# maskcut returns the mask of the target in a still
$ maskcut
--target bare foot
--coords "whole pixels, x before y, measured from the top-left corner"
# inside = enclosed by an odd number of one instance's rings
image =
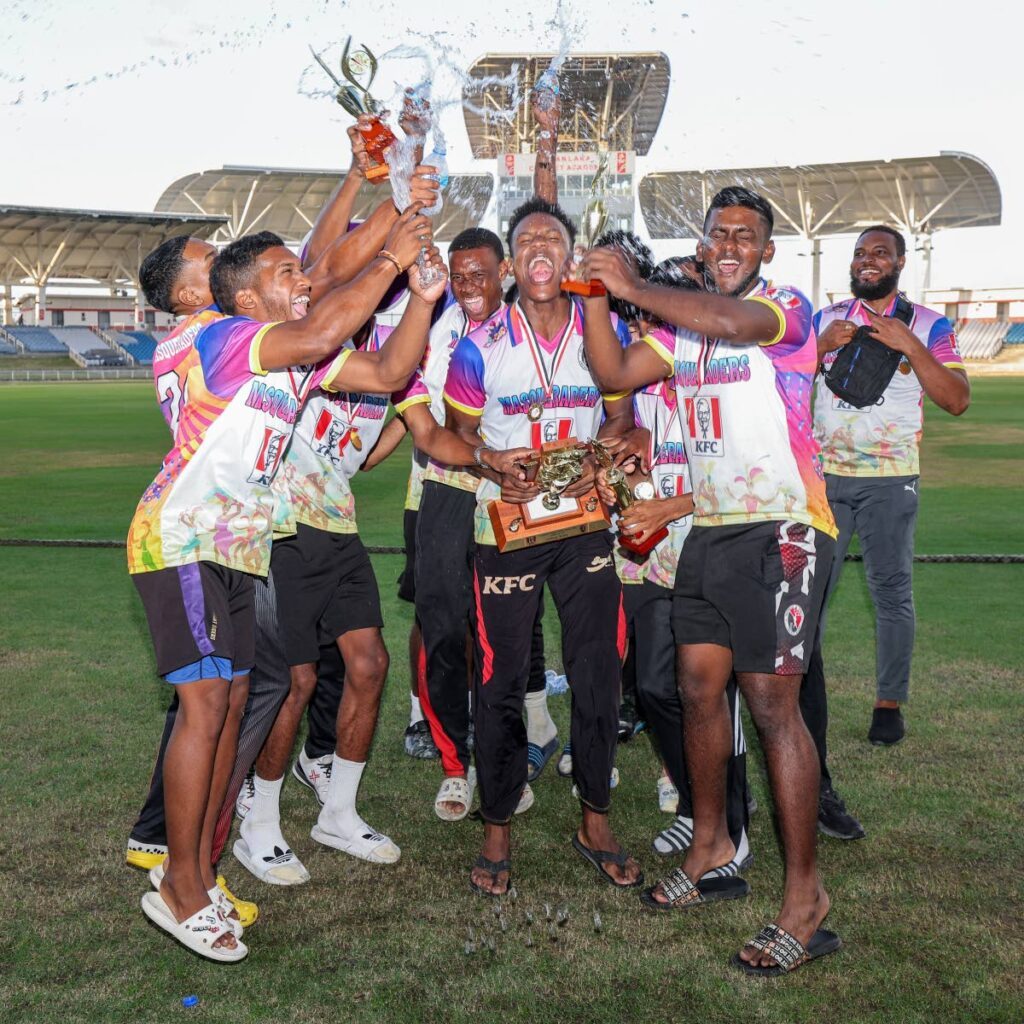
[[[510,859],[510,824],[498,825],[485,822],[485,835],[481,853],[482,857],[492,862],[500,862]],[[485,867],[473,865],[470,876],[472,883],[480,889],[492,895],[504,895],[509,889],[510,871],[506,870],[495,873]]]
[[[622,848],[612,833],[607,814],[600,814],[584,807],[583,821],[577,835],[579,842],[590,850],[620,853]],[[602,869],[617,886],[628,887],[635,884],[641,873],[640,866],[634,858],[628,857],[623,866],[607,861],[601,865]]]
[[[191,891],[185,894],[174,888],[174,881],[170,874],[166,874],[159,889],[159,894],[179,924],[211,904],[208,893],[197,894]],[[233,933],[230,929],[212,944],[212,948],[231,950],[237,948],[237,942]]]
[[[707,871],[720,867],[731,862],[736,857],[736,849],[734,844],[727,839],[727,843],[710,852],[698,851],[696,857],[687,856],[682,869],[692,883],[696,885]],[[665,880],[659,880],[651,891],[651,895],[657,903],[666,905],[671,902],[663,889]],[[696,863],[697,867],[693,867],[692,863]]]
[[[823,922],[830,909],[830,898],[818,881],[808,898],[799,893],[786,898],[782,908],[775,922],[779,927],[793,936],[805,947]],[[753,966],[772,967],[777,965],[776,958],[747,944],[740,952],[740,958]]]

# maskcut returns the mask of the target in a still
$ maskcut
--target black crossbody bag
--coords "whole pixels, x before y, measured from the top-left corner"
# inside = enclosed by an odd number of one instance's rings
[[[874,337],[869,325],[861,325],[855,332],[850,342],[841,348],[835,360],[825,374],[825,384],[838,397],[858,409],[876,404],[893,377],[903,356]],[[913,318],[913,306],[903,295],[899,295],[892,316],[909,326]]]

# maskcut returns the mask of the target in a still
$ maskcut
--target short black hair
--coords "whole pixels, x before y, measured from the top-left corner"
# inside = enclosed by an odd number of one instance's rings
[[[701,285],[682,269],[683,264],[697,264],[696,258],[691,256],[683,257],[675,256],[668,258],[657,264],[649,279],[649,283],[688,290],[702,290]]]
[[[868,233],[873,232],[879,232],[891,235],[895,240],[896,249],[898,258],[906,255],[906,240],[902,233],[896,229],[888,225],[882,224],[876,224],[868,227],[862,230],[858,236],[858,240]]]
[[[769,229],[768,233],[770,238],[774,227],[774,213],[770,204],[764,197],[750,189],[742,186],[728,186],[719,191],[710,202],[705,216],[704,225],[705,230],[709,219],[714,210],[729,207],[743,207],[754,210],[763,218]]]
[[[472,227],[464,230],[455,236],[448,248],[449,255],[456,252],[465,251],[481,248],[487,248],[492,250],[500,263],[505,257],[505,251],[501,240],[497,234],[490,230],[482,227]]]
[[[235,297],[237,292],[253,284],[255,266],[259,257],[268,249],[284,245],[283,239],[271,232],[264,231],[241,237],[228,245],[215,257],[210,274],[210,287],[215,301],[223,313],[235,314]]]
[[[511,255],[513,249],[512,242],[515,232],[520,223],[527,217],[534,214],[545,214],[554,218],[566,228],[569,238],[570,247],[574,246],[576,235],[576,228],[570,217],[566,213],[557,203],[551,203],[539,196],[535,196],[518,207],[513,213],[510,220],[507,235],[508,250]]]
[[[139,283],[148,303],[158,310],[173,314],[174,296],[174,287],[184,265],[183,251],[192,237],[186,234],[172,237],[163,242],[143,259],[139,269]]]
[[[595,240],[594,247],[610,247],[618,249],[634,261],[637,273],[641,279],[648,280],[655,269],[652,250],[633,232],[616,229],[604,233]],[[609,307],[618,317],[628,323],[640,319],[642,312],[638,307],[615,296],[609,296]]]

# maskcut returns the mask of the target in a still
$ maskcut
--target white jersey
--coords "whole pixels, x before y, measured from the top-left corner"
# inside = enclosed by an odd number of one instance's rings
[[[694,490],[696,526],[738,525],[765,521],[788,520],[806,523],[833,537],[837,531],[827,499],[811,422],[811,389],[817,365],[817,349],[809,301],[795,289],[774,286],[762,280],[745,299],[765,304],[778,315],[779,327],[775,337],[763,343],[729,344],[682,329],[656,329],[643,339],[672,367]]]
[[[275,492],[280,498],[275,509],[275,535],[295,533],[295,524],[300,523],[329,532],[358,533],[350,480],[360,469],[382,433],[391,399],[386,395],[327,391],[319,388],[311,392],[297,421],[292,442],[275,486]],[[375,324],[362,351],[378,351],[394,328]],[[355,346],[349,339],[341,351],[355,351]]]
[[[914,475],[919,474],[919,447],[923,423],[923,388],[905,357],[877,404],[860,409],[840,399],[828,389],[821,373],[816,380],[814,407],[814,433],[821,447],[823,472],[838,475],[864,477]],[[923,306],[913,304],[914,315],[909,327],[940,364],[956,369],[964,369],[952,326],[947,318]],[[818,335],[836,320],[849,320],[859,325],[870,325],[861,300],[849,299],[824,309],[814,316],[815,331]],[[822,362],[827,369],[839,354],[835,351],[826,354]],[[895,297],[884,315],[891,316],[896,303]]]
[[[542,443],[574,437],[583,443],[596,436],[603,420],[602,397],[617,399],[625,396],[601,396],[587,365],[583,343],[583,305],[577,300],[571,301],[568,320],[555,339],[544,339],[536,336],[518,302],[461,340],[452,355],[444,390],[445,401],[467,414],[480,417],[480,434],[487,444],[497,449],[520,447],[539,448]],[[486,505],[501,494],[498,484],[483,478],[477,490],[476,538],[479,543],[495,544]],[[613,316],[616,330],[624,346],[629,343],[628,329]],[[540,419],[531,420],[528,415],[531,406],[541,407]]]
[[[689,470],[683,440],[683,433],[672,381],[661,381],[638,391],[633,398],[637,424],[648,429],[651,435],[649,455],[652,481],[658,499],[672,498],[691,493]],[[649,554],[641,556],[616,546],[616,565],[621,580],[625,583],[638,583],[648,580],[664,587],[673,588],[682,547],[692,525],[692,516],[684,516],[667,524],[668,534]]]

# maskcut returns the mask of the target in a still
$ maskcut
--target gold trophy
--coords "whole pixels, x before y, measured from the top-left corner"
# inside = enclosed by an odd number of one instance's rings
[[[488,512],[499,551],[515,550],[609,528],[608,516],[594,488],[578,498],[566,498],[563,492],[581,477],[583,470],[583,461],[592,450],[572,437],[561,441],[544,443],[534,457],[524,463],[529,479],[536,480],[542,489],[541,494],[524,504],[505,502],[498,498],[488,504]]]
[[[603,198],[604,190],[604,181],[607,171],[608,153],[601,154],[599,166],[590,186],[590,197],[581,218],[580,229],[576,244],[584,249],[590,249],[604,231],[608,218],[608,208]],[[608,294],[602,282],[594,278],[586,282],[567,277],[561,281],[561,290],[591,297]]]
[[[633,486],[622,470],[614,465],[614,461],[608,449],[595,439],[590,442],[589,448],[605,472],[605,480],[614,493],[620,510],[625,511],[637,500],[648,500],[655,497],[654,483],[642,476]],[[645,555],[649,552],[669,534],[665,526],[641,540],[636,540],[619,533],[618,540],[620,546],[636,554]]]
[[[366,172],[366,178],[371,181],[379,180],[388,176],[389,170],[384,158],[385,151],[396,142],[396,137],[383,119],[383,111],[379,103],[368,93],[378,69],[378,61],[367,46],[361,46],[351,53],[352,36],[346,42],[340,62],[341,71],[348,84],[343,83],[331,70],[320,56],[310,47],[316,61],[339,88],[335,96],[335,101],[354,117],[368,116],[372,119],[367,127],[358,127],[363,137],[367,155],[374,164]]]

